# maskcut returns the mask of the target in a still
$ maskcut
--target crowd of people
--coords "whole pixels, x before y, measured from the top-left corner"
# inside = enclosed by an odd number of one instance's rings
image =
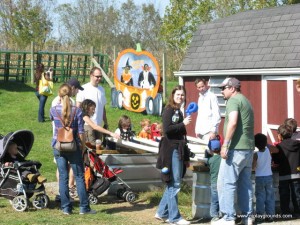
[[[196,79],[195,85],[199,93],[197,118],[195,122],[195,136],[208,143],[208,156],[207,164],[210,169],[211,181],[211,206],[210,211],[212,224],[234,224],[238,216],[242,219],[242,224],[251,225],[255,221],[273,221],[275,213],[275,203],[273,177],[272,169],[276,167],[279,172],[279,188],[281,213],[300,216],[300,135],[297,131],[297,121],[292,118],[286,119],[278,129],[278,143],[267,144],[267,135],[260,133],[254,135],[254,115],[252,106],[248,99],[241,93],[241,82],[235,78],[231,77],[225,79],[219,86],[226,103],[226,107],[223,134],[218,133],[221,117],[216,95],[211,92],[207,81],[203,78]],[[95,67],[90,70],[90,82],[81,86],[78,80],[73,78],[59,88],[58,95],[52,102],[50,112],[50,118],[53,122],[53,133],[52,144],[55,161],[57,165],[57,177],[59,184],[59,193],[62,212],[67,215],[71,214],[73,208],[70,196],[70,188],[76,186],[79,199],[80,214],[92,214],[97,213],[90,208],[84,182],[84,172],[82,155],[87,142],[94,145],[97,139],[101,139],[104,134],[117,139],[130,140],[132,136],[159,141],[159,150],[157,164],[157,168],[161,170],[162,181],[167,184],[155,215],[156,219],[172,224],[187,225],[191,223],[181,216],[178,206],[178,195],[183,177],[190,160],[190,151],[187,147],[186,126],[192,122],[191,116],[184,117],[182,109],[186,99],[186,91],[184,87],[179,85],[172,90],[162,115],[162,123],[153,123],[148,119],[144,119],[140,122],[141,128],[137,135],[132,130],[131,119],[126,115],[122,115],[119,120],[117,129],[113,132],[109,131],[105,107],[106,103],[105,91],[100,82],[103,76],[99,68]],[[58,128],[69,125],[73,130],[77,145],[77,152],[60,152],[56,147]],[[37,90],[37,96],[40,102],[38,117],[39,122],[45,122],[44,107],[47,99],[39,95]],[[38,66],[36,77],[37,81],[42,76],[49,80],[53,79],[52,74],[44,75],[44,68],[42,64]],[[255,188],[256,206],[253,210],[252,171],[255,171]],[[300,79],[296,84],[296,88],[300,93]],[[293,211],[289,208],[292,195]],[[239,215],[235,206],[235,200],[239,209]],[[70,98],[76,96],[76,100]]]

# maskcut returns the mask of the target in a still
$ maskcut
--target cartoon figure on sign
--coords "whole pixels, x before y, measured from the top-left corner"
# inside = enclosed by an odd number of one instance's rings
[[[121,76],[121,82],[122,82],[129,86],[133,86],[133,82],[131,72],[130,74],[130,70],[132,67],[129,63],[129,58],[128,58],[125,66],[121,68],[125,69],[124,70]]]
[[[148,64],[144,64],[143,69],[143,71],[139,74],[138,85],[142,88],[148,88],[152,89],[156,84],[156,83],[155,79],[153,75],[150,71],[150,68]]]

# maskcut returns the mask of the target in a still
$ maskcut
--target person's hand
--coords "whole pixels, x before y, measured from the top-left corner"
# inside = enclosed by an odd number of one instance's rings
[[[112,133],[109,135],[115,139],[120,139],[120,134],[116,133]]]
[[[191,116],[187,116],[183,121],[183,122],[185,126],[189,124],[190,124],[191,120]]]
[[[216,134],[214,132],[210,132],[209,136],[209,140],[212,140],[216,138]]]
[[[13,165],[13,163],[11,162],[5,162],[4,166],[6,167],[10,167],[8,166],[12,167]]]
[[[222,145],[221,151],[220,154],[223,159],[227,159],[228,147],[228,145]]]

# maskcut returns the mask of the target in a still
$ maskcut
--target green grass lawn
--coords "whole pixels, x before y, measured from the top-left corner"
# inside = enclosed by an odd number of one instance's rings
[[[52,149],[50,144],[52,136],[52,126],[48,114],[51,102],[55,96],[49,97],[46,104],[45,110],[47,118],[45,123],[38,123],[37,117],[38,105],[39,103],[35,95],[33,85],[13,81],[5,82],[0,80],[0,134],[6,135],[9,132],[24,129],[32,130],[35,138],[33,146],[27,158],[43,163],[40,172],[51,182],[56,181],[55,174],[56,166],[53,162],[53,158]],[[7,199],[0,197],[0,224],[81,224],[125,224],[124,221],[131,220],[131,224],[139,224],[134,222],[134,215],[138,215],[139,211],[138,204],[129,207],[132,214],[128,213],[128,218],[123,214],[121,216],[116,213],[111,214],[110,209],[113,211],[118,206],[117,202],[101,204],[92,207],[100,213],[96,216],[90,215],[84,217],[77,215],[72,216],[70,220],[61,214],[58,204],[53,201],[54,197],[50,192],[51,203],[48,209],[36,210],[32,209],[24,213],[15,212],[10,205]],[[162,117],[151,116],[110,107],[110,89],[108,85],[104,84],[108,103],[106,107],[109,126],[109,130],[115,130],[120,116],[124,114],[128,115],[132,120],[134,130],[139,131],[139,122],[144,118],[148,118],[153,122],[160,122]],[[144,199],[147,205],[139,207],[152,209],[157,206],[162,193],[158,192],[140,193],[139,200]],[[185,189],[180,196],[180,208],[184,215],[189,216],[191,213],[191,187]],[[171,90],[178,82],[168,82],[168,90]],[[55,87],[55,93],[60,85],[56,82]],[[75,208],[78,212],[78,203],[76,203]],[[120,213],[124,211],[123,208],[119,208]],[[153,216],[151,211],[151,222]],[[149,224],[158,224],[150,222]]]

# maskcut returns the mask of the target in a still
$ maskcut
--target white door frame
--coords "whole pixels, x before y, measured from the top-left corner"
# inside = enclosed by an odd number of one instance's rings
[[[262,75],[262,83],[261,87],[262,99],[261,98],[262,105],[262,109],[261,113],[262,119],[262,133],[269,135],[270,138],[273,144],[276,140],[271,131],[271,130],[278,129],[279,124],[269,124],[267,123],[268,119],[267,117],[268,113],[267,105],[267,99],[268,95],[267,90],[267,81],[274,80],[283,80],[287,81],[287,96],[288,118],[294,118],[294,85],[293,81],[299,79],[300,77],[299,75],[289,75],[281,76],[283,75],[278,76]]]

